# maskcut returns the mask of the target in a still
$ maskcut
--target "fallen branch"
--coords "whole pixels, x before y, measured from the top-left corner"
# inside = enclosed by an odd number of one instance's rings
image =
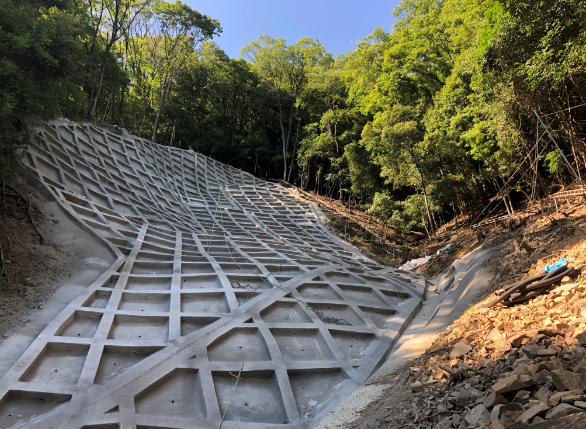
[[[424,421],[431,418],[439,416],[445,414],[450,414],[451,412],[446,410],[441,412],[424,417],[414,421],[415,422],[405,424],[396,428],[397,429],[401,429],[414,424]],[[460,414],[456,412],[455,412],[452,414]]]
[[[27,214],[23,220],[23,223],[27,217],[30,218],[32,224],[35,230],[39,236],[41,240],[41,244],[45,242],[45,238],[38,228],[32,216],[31,210],[32,206],[32,199],[28,198],[28,200],[15,186],[9,186],[18,193],[23,200],[29,205]],[[22,221],[18,227],[13,238],[10,242],[10,249],[12,249],[12,242],[16,236],[18,230],[22,224]],[[26,190],[26,184],[25,190],[28,197],[28,193]]]
[[[0,275],[4,274],[6,277],[7,281],[9,280],[9,276],[7,271],[6,271],[4,259],[4,255],[1,243],[0,241],[0,252],[1,268]]]
[[[241,375],[244,363],[243,361],[239,372],[237,378],[236,376],[236,381],[231,394],[228,402],[225,409],[219,426],[218,429],[221,429],[224,420],[233,395],[236,388],[239,380],[241,379]]]

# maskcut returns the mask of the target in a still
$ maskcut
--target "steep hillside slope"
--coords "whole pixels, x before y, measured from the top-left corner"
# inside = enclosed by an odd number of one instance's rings
[[[40,144],[31,148],[24,158],[27,178],[68,214],[54,227],[65,231],[73,224],[86,235],[71,234],[70,240],[82,240],[86,251],[112,255],[99,276],[46,327],[11,369],[0,380],[0,427],[44,428],[171,428],[218,427],[223,417],[224,428],[310,427],[362,383],[378,366],[420,307],[426,282],[417,275],[379,265],[328,233],[319,220],[319,210],[290,191],[190,151],[160,146],[118,130],[58,120],[39,132]]]

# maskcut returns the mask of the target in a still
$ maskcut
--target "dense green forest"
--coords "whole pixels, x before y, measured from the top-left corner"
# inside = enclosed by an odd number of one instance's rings
[[[586,171],[586,0],[404,0],[395,11],[396,25],[387,31],[377,28],[346,55],[334,58],[316,39],[304,38],[294,43],[264,35],[244,45],[237,59],[229,58],[215,42],[222,31],[219,22],[178,1],[171,3],[159,0],[0,0],[0,177],[8,181],[17,169],[20,149],[34,142],[28,127],[59,116],[119,125],[132,133],[162,144],[192,149],[261,177],[280,179],[318,193],[358,204],[382,221],[403,230],[432,231],[452,217],[474,219],[503,186],[505,190],[490,208],[511,210],[512,203],[543,195],[573,180],[568,168],[542,128],[538,127],[534,110],[538,112],[579,174]]]

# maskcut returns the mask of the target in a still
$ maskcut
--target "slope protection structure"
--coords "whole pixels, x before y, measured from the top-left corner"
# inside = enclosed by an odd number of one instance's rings
[[[379,265],[330,234],[321,221],[319,211],[287,188],[268,182],[194,152],[162,146],[114,129],[56,120],[37,132],[42,142],[26,151],[23,163],[27,175],[68,213],[70,221],[83,228],[114,255],[114,262],[55,318],[0,380],[0,428],[145,429],[240,428],[310,428],[366,380],[380,366],[394,343],[422,305],[425,281],[414,274]]]

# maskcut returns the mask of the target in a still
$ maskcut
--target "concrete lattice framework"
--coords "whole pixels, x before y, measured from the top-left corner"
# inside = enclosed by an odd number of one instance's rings
[[[425,281],[410,273],[379,265],[331,235],[321,223],[320,212],[287,188],[270,183],[196,153],[158,145],[122,132],[86,124],[56,121],[38,132],[43,142],[26,153],[23,163],[27,171],[69,214],[72,220],[96,237],[116,255],[116,260],[106,271],[50,323],[0,381],[0,428],[12,427],[93,429],[218,428],[226,406],[230,402],[222,428],[311,427],[368,378],[388,354],[392,345],[421,306]],[[234,390],[235,377],[242,368],[242,378]]]

